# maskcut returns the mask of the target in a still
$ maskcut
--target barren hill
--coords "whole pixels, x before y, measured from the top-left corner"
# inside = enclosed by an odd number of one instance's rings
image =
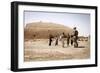
[[[72,33],[72,29],[68,27],[61,24],[52,23],[48,22],[35,22],[31,23],[28,23],[24,29],[25,40],[26,39],[35,39],[33,38],[38,39],[43,39],[41,38],[45,39],[48,38],[49,34],[52,34],[54,36],[59,35],[64,32],[66,34],[70,33],[71,31]]]

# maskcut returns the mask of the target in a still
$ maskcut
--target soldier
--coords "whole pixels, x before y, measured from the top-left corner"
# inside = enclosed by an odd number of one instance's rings
[[[67,46],[69,46],[70,35],[68,33],[67,38]]]
[[[53,37],[50,33],[49,38],[49,46],[51,46],[52,41]]]
[[[78,47],[78,41],[77,43],[78,37],[78,30],[77,32],[76,27],[72,28],[74,29],[73,33],[73,37],[74,47]]]
[[[73,35],[70,36],[71,40],[71,46],[73,46]]]
[[[55,46],[58,45],[58,36],[56,36],[55,39]]]
[[[64,31],[61,36],[62,46],[64,49],[65,41],[65,36]]]

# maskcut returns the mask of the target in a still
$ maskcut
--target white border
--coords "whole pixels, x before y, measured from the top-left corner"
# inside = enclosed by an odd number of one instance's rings
[[[19,37],[18,41],[19,39],[18,46],[19,44],[18,49],[18,68],[28,68],[43,67],[58,66],[63,66],[67,65],[65,66],[78,65],[95,64],[95,10],[91,9],[82,9],[78,8],[80,9],[76,8],[67,8],[53,7],[39,6],[31,6],[23,5],[19,5],[18,8],[18,22],[19,20],[18,25],[18,33],[19,31],[18,36],[19,34],[18,39]],[[53,12],[51,11],[56,12],[65,12],[80,13],[89,13],[91,16],[91,44],[90,48],[91,46],[90,55],[91,56],[90,59],[82,60],[68,60],[54,61],[48,61],[34,62],[24,62],[24,44],[23,46],[24,42],[24,40],[23,36],[24,38],[24,33],[22,32],[24,32],[23,13],[24,10],[39,11],[49,11]]]

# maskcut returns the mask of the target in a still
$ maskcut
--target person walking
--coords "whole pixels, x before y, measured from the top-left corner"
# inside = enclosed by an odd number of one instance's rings
[[[68,32],[67,39],[67,46],[69,46],[69,44],[70,36]]]
[[[59,45],[58,44],[58,36],[56,36],[55,39],[55,46]]]
[[[61,36],[62,46],[64,49],[65,41],[65,36],[64,31]]]
[[[50,33],[49,38],[49,46],[51,46],[53,39],[52,41],[53,37]]]
[[[75,26],[73,29],[74,29],[73,34],[74,43],[74,47],[77,48],[78,46],[78,41],[77,43],[78,39],[78,29],[77,31]]]
[[[73,46],[73,35],[71,34],[70,38],[71,42],[71,46]]]

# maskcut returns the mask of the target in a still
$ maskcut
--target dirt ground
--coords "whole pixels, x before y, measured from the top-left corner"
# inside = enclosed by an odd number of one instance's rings
[[[79,42],[79,47],[77,48],[72,47],[74,46],[68,45],[70,46],[65,45],[64,49],[62,46],[62,44],[60,40],[58,46],[53,45],[55,44],[55,41],[53,41],[52,46],[49,46],[48,43],[48,39],[36,39],[38,40],[34,39],[36,40],[28,40],[24,42],[24,49],[25,47],[24,52],[24,61],[41,61],[56,60],[61,60],[76,59],[86,59],[90,58],[90,46],[89,48],[90,44],[89,41],[79,41],[78,44]]]

